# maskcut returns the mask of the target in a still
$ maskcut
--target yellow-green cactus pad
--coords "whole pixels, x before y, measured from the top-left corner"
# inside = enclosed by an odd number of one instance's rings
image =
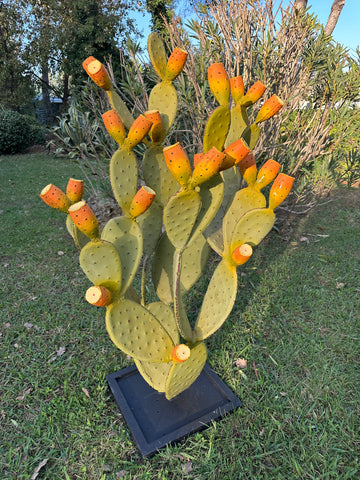
[[[152,146],[146,150],[142,164],[142,170],[145,182],[145,183],[155,191],[157,200],[164,206],[170,197],[176,193],[181,188],[179,183],[175,179],[167,166],[163,152],[163,147],[159,146]]]
[[[171,243],[165,233],[162,237],[157,247],[154,257],[152,267],[152,277],[155,289],[158,296],[162,302],[169,304],[173,302],[173,260],[175,252],[175,248]],[[203,235],[196,235],[184,250],[182,254],[181,267],[181,295],[185,294],[195,283],[200,277],[206,265],[210,251],[206,241]]]
[[[245,130],[249,126],[249,121],[247,113],[247,108],[245,107],[236,106],[231,109],[231,118],[230,125],[227,137],[225,143],[225,147],[227,147],[240,138]]]
[[[273,210],[268,209],[254,209],[244,214],[236,226],[233,234],[230,249],[232,253],[238,246],[246,243],[252,246],[257,246],[271,230],[275,222],[276,217]]]
[[[250,149],[250,151],[254,149],[256,145],[260,135],[260,129],[258,125],[256,124],[252,124],[245,129],[243,133],[243,138],[246,142]]]
[[[196,191],[191,190],[187,191],[181,191],[170,198],[163,211],[163,222],[170,241],[175,247],[175,248],[180,250],[184,248],[189,239],[194,225],[201,207],[201,202],[199,194]]]
[[[145,361],[141,361],[137,359],[134,359],[135,364],[140,373],[146,382],[153,388],[159,392],[165,392],[166,385],[166,381],[173,363],[172,361],[165,363],[157,363]]]
[[[213,220],[207,228],[204,233],[207,240],[212,249],[221,256],[224,250],[223,229],[223,219],[229,205],[240,187],[241,176],[240,178],[239,168],[233,167],[221,172],[221,176],[225,185],[223,199],[220,207]]]
[[[171,307],[161,302],[154,302],[147,305],[146,308],[153,314],[170,336],[175,346],[180,343],[180,339],[178,330],[173,311]]]
[[[247,187],[238,191],[235,195],[223,219],[223,226],[224,242],[226,246],[230,245],[235,228],[243,215],[252,209],[265,208],[266,206],[266,198],[259,190],[252,187]]]
[[[108,94],[109,102],[112,108],[117,112],[126,128],[129,129],[133,123],[134,119],[126,105],[114,89],[110,89],[107,93]]]
[[[120,258],[122,267],[122,283],[120,295],[123,295],[131,284],[136,273],[142,257],[143,249],[143,242],[141,230],[139,226],[134,220],[124,217],[117,217],[108,221],[103,230],[101,238],[113,244],[116,248]]]
[[[137,161],[134,153],[129,150],[122,150],[120,147],[114,154],[110,162],[110,179],[112,188],[115,198],[125,214],[129,214],[131,202],[137,192],[138,180],[138,174]]]
[[[231,117],[229,108],[224,106],[219,106],[213,111],[208,120],[205,127],[203,142],[203,149],[204,153],[208,152],[212,147],[216,147],[220,151],[222,151],[224,146],[227,134],[229,129]]]
[[[193,384],[200,374],[206,362],[207,356],[207,350],[205,344],[201,342],[191,348],[191,353],[189,359],[182,363],[174,363],[169,373],[166,383],[165,395],[168,400],[170,400],[181,393]]]
[[[145,256],[149,256],[153,253],[158,242],[162,231],[162,208],[157,202],[155,197],[155,201],[151,205],[149,209],[140,216],[136,218],[136,222],[137,222],[142,232],[143,240],[143,252]]]
[[[236,266],[229,266],[226,261],[222,260],[216,268],[214,272],[205,295],[203,302],[194,330],[194,336],[196,340],[203,340],[213,334],[216,330],[220,328],[229,315],[234,305],[237,292],[237,279]]]
[[[150,60],[155,70],[161,79],[165,79],[166,73],[167,57],[164,44],[162,39],[156,32],[152,32],[149,36],[147,46]]]
[[[221,175],[217,174],[200,186],[201,209],[198,216],[192,233],[192,237],[202,234],[212,221],[219,209],[222,203],[224,195],[224,184]]]
[[[136,303],[127,299],[119,299],[107,308],[105,323],[109,335],[114,344],[125,353],[139,360],[154,362],[170,362],[172,351],[174,345],[169,335],[159,322],[147,309]]]
[[[94,285],[103,286],[107,288],[113,293],[118,294],[121,288],[122,270],[121,261],[115,246],[110,243],[103,240],[96,241],[92,241],[85,245],[81,251],[79,259],[81,267],[88,278]]]
[[[161,116],[162,124],[162,129],[160,137],[160,140],[164,139],[168,132],[175,119],[177,110],[178,103],[177,98],[177,94],[175,89],[171,83],[167,81],[163,81],[155,86],[152,90],[149,97],[148,110],[159,110]]]

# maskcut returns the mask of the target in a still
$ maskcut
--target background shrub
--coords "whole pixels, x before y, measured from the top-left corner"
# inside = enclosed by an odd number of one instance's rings
[[[23,152],[28,147],[35,144],[44,144],[45,142],[47,130],[37,124],[36,120],[32,117],[28,115],[23,115],[17,112],[8,109],[0,108],[0,154],[14,154]]]

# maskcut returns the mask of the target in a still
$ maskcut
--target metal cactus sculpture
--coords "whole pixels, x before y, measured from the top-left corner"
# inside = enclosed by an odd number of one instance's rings
[[[114,195],[122,211],[122,216],[110,219],[100,233],[94,213],[82,198],[83,186],[81,181],[70,179],[65,193],[53,185],[45,186],[40,196],[47,204],[68,214],[67,227],[80,251],[80,266],[93,285],[86,292],[86,300],[93,305],[106,308],[106,329],[115,345],[133,358],[138,369],[146,381],[170,400],[189,387],[202,371],[207,357],[205,340],[223,324],[233,308],[237,291],[237,267],[248,261],[253,249],[271,230],[275,221],[274,209],[285,199],[292,187],[293,178],[279,172],[280,165],[271,159],[257,172],[255,160],[250,152],[259,137],[259,124],[274,115],[283,104],[275,95],[262,105],[254,123],[250,125],[246,110],[264,94],[265,87],[258,81],[245,93],[241,77],[229,78],[222,64],[210,65],[208,75],[210,88],[219,105],[210,116],[205,127],[202,152],[195,155],[192,165],[180,143],[168,146],[162,145],[177,113],[177,94],[172,82],[181,73],[188,53],[178,48],[167,58],[163,42],[157,34],[151,33],[148,42],[150,60],[161,80],[150,93],[148,110],[135,119],[115,91],[106,68],[91,56],[82,65],[95,83],[106,91],[112,108],[102,116],[106,129],[119,145],[110,162],[110,180]],[[213,274],[194,326],[188,319],[183,297],[199,278],[207,263],[211,247],[221,258]],[[151,276],[159,301],[147,304],[145,291],[150,259],[152,266]],[[142,269],[142,288],[139,296],[132,284],[138,268]],[[142,141],[146,148],[141,164],[133,150]],[[267,201],[261,190],[275,179]],[[248,185],[240,190],[240,172]],[[139,177],[140,164],[143,182]]]

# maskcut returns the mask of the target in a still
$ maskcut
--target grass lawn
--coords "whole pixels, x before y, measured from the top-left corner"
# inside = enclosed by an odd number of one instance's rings
[[[0,293],[0,478],[4,480],[43,479],[54,480],[179,479],[216,480],[305,479],[320,480],[360,478],[359,451],[359,393],[360,247],[360,189],[336,191],[330,202],[304,217],[291,219],[272,232],[238,274],[240,286],[235,307],[226,324],[208,340],[210,365],[243,401],[244,406],[221,421],[173,446],[169,446],[150,459],[141,459],[107,386],[105,376],[132,363],[110,341],[104,327],[104,310],[89,305],[84,299],[84,293],[90,284],[78,266],[78,254],[65,228],[65,216],[46,206],[38,197],[42,187],[51,182],[64,189],[70,176],[81,178],[78,169],[68,162],[44,155],[34,154],[0,158]],[[188,301],[193,306],[199,305],[200,291],[209,279],[205,275]],[[246,370],[235,366],[238,357],[248,360]]]

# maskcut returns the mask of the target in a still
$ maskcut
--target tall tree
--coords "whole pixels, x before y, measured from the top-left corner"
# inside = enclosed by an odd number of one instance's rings
[[[328,35],[332,35],[334,29],[338,21],[341,11],[345,4],[345,0],[334,0],[333,4],[332,5],[330,14],[328,18],[327,23],[325,27],[325,33]]]
[[[38,79],[42,87],[44,101],[49,97],[48,92],[52,92],[57,96],[61,96],[65,105],[69,95],[69,85],[80,84],[82,78],[87,78],[82,73],[81,63],[89,55],[97,56],[101,60],[107,57],[118,55],[118,49],[125,40],[127,35],[137,34],[129,15],[130,9],[127,3],[123,3],[116,0],[21,0],[26,4],[28,15],[28,27],[27,44],[28,60],[33,66],[33,73]]]
[[[2,0],[0,3],[0,63],[1,67],[0,72],[0,105],[9,108],[20,111],[27,105],[34,95],[34,86],[31,77],[27,71],[26,65],[22,58],[23,51],[22,44],[22,36],[24,33],[24,27],[20,2],[16,5],[8,0]]]
[[[165,38],[169,35],[168,34],[164,21],[164,17],[168,21],[170,21],[172,14],[171,8],[173,3],[172,0],[146,0],[146,7],[148,11],[151,15],[152,21],[152,30],[157,32]]]

